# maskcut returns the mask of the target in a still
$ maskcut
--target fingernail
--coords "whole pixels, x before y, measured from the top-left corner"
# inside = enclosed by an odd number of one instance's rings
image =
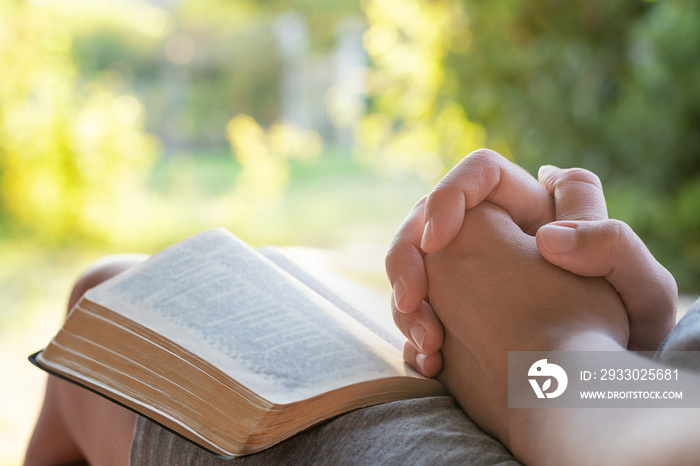
[[[419,353],[416,357],[416,363],[420,369],[421,372],[424,372],[424,364],[426,357],[426,355],[422,353]]]
[[[567,253],[573,250],[576,245],[576,229],[571,227],[558,225],[546,225],[540,228],[540,238],[543,245],[550,253],[559,254]]]
[[[397,280],[394,284],[392,291],[393,292],[394,304],[396,308],[400,310],[399,302],[404,295],[406,291],[405,286],[401,280]]]
[[[427,244],[432,234],[432,225],[431,221],[428,221],[425,225],[421,243],[421,249],[424,249],[426,244]]]
[[[423,351],[423,343],[427,333],[427,330],[421,325],[414,325],[410,330],[411,337],[412,337],[419,350],[419,351]]]

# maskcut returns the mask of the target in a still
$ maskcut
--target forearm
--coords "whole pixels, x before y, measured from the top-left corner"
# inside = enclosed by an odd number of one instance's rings
[[[700,453],[700,436],[695,428],[700,418],[700,409],[678,409],[630,408],[626,409],[578,408],[560,409],[510,409],[507,421],[509,447],[518,458],[527,464],[538,465],[561,464],[605,464],[618,465],[697,464]],[[621,349],[618,343],[600,334],[588,333],[573,337],[558,347],[557,351],[605,351]],[[621,361],[628,360],[631,367],[638,356],[624,350],[617,357]],[[691,383],[700,390],[700,377],[692,376]],[[660,367],[668,367],[650,360],[645,363]]]
[[[524,463],[534,465],[583,464],[645,465],[668,464],[696,464],[700,455],[700,435],[695,428],[700,418],[700,409],[659,409],[647,408],[625,409],[570,408],[564,409],[519,409],[507,408],[507,380],[495,373],[496,369],[475,373],[474,367],[464,359],[474,357],[460,343],[459,337],[452,335],[452,343],[444,346],[445,367],[439,376],[460,404],[482,428],[498,438]],[[606,333],[588,330],[580,332],[571,332],[550,347],[552,351],[621,351],[617,358],[629,359],[631,367],[637,356],[623,349],[621,344]],[[693,376],[690,382],[700,390],[700,376]],[[663,368],[667,367],[650,360],[645,363]],[[450,343],[450,334],[448,329],[446,342]]]
[[[656,465],[660,464],[695,465],[700,457],[700,448],[698,434],[695,428],[700,418],[700,409],[661,409],[647,408],[625,409],[579,408],[575,409],[523,409],[518,411],[526,412],[513,427],[513,433],[510,449],[518,459],[529,465],[588,465],[593,464],[606,465]]]
[[[562,433],[557,426],[550,433],[547,414],[556,410],[508,409],[508,350],[541,350],[546,349],[552,351],[623,351],[623,346],[606,332],[587,329],[564,332],[552,331],[548,343],[537,348],[528,348],[517,344],[509,349],[505,346],[496,351],[500,357],[491,358],[492,363],[486,367],[474,361],[485,360],[471,344],[474,336],[465,336],[461,326],[447,325],[445,329],[445,341],[443,345],[444,365],[439,377],[459,404],[480,427],[497,438],[511,449],[530,453],[526,446],[533,445],[539,446]],[[490,351],[483,342],[480,346],[485,351]],[[573,424],[573,432],[579,432],[580,428]],[[535,411],[547,411],[539,414]]]

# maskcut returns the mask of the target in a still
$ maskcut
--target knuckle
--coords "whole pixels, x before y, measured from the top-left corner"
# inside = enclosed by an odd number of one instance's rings
[[[633,231],[629,225],[623,221],[618,219],[610,219],[606,221],[608,232],[611,235],[619,241],[629,241],[631,237],[635,235]]]
[[[482,148],[472,152],[463,159],[462,163],[472,165],[480,170],[490,170],[499,169],[508,161],[505,157],[498,153],[490,149]]]
[[[392,317],[395,326],[406,338],[410,339],[410,329],[414,324],[417,318],[414,312],[409,313],[405,313],[401,311],[392,303],[391,309]]]
[[[395,305],[392,305],[392,317],[395,324],[399,330],[403,330],[402,324],[404,323],[404,318],[405,320],[406,315],[399,311]]]
[[[425,216],[430,217],[436,206],[442,205],[461,193],[460,188],[457,181],[448,176],[447,176],[441,180],[431,192],[428,196],[425,202]]]
[[[668,295],[672,297],[674,303],[677,303],[678,295],[678,286],[676,281],[673,275],[667,269],[662,266],[664,277],[665,275],[665,284],[666,290]]]
[[[416,202],[400,225],[399,231],[401,231],[409,225],[417,221],[422,221],[426,207],[429,197],[428,195],[424,195]]]
[[[387,252],[384,259],[385,271],[389,272],[393,265],[393,262],[395,254],[395,248],[392,246]]]
[[[400,252],[402,245],[404,241],[401,234],[397,233],[392,240],[389,248],[386,253],[385,258],[385,265],[390,265],[394,257],[401,253]]]
[[[396,262],[398,261],[400,262],[403,257],[410,254],[410,250],[411,246],[407,244],[405,240],[399,235],[397,235],[392,242],[390,247],[385,256],[385,268],[387,272],[391,272],[393,269]]]
[[[428,195],[424,195],[418,200],[412,209],[412,212],[419,210],[422,208],[424,208],[428,198]]]
[[[426,210],[429,210],[430,206],[435,203],[437,199],[449,194],[453,189],[453,181],[448,175],[438,182],[427,197],[425,204]]]
[[[503,156],[493,150],[486,148],[480,148],[470,153],[466,158],[477,159],[487,163],[500,162],[503,158]]]
[[[414,217],[423,211],[427,202],[429,195],[423,195],[413,206],[408,213],[404,222]]]
[[[671,273],[665,268],[660,264],[659,265],[661,272],[661,276],[662,286],[664,293],[666,297],[669,302],[669,308],[673,308],[674,312],[677,306],[678,296],[678,287],[675,279]]]
[[[636,236],[631,227],[621,220],[611,219],[604,222],[604,233],[610,248],[614,251],[618,251],[632,244]]]
[[[505,157],[490,149],[483,148],[474,151],[469,154],[440,181],[431,194],[428,203],[436,203],[438,199],[445,199],[464,194],[479,197],[479,193],[490,184],[489,180],[499,179],[499,173],[504,166],[510,163]]]
[[[648,253],[644,244],[628,224],[620,220],[614,219],[604,221],[603,226],[604,242],[606,242],[608,254],[612,262],[613,267],[622,262],[631,255],[637,255],[641,257]]]
[[[411,230],[422,227],[424,221],[423,217],[426,204],[427,196],[423,196],[416,204],[402,222],[392,239],[390,246],[385,256],[385,266],[388,270],[395,260],[403,255],[411,253],[411,249],[417,247],[412,242]]]
[[[416,369],[415,362],[416,357],[417,353],[417,350],[413,344],[409,341],[405,341],[403,348],[403,355],[404,361]]]
[[[588,170],[581,168],[572,168],[563,170],[556,181],[557,185],[577,182],[588,183],[602,190],[602,184],[599,177],[594,173]]]

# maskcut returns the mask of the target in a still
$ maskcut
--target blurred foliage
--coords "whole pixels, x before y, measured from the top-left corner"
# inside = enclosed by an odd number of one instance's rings
[[[534,173],[541,164],[550,163],[564,167],[582,166],[599,174],[606,189],[611,215],[626,221],[641,235],[655,255],[674,273],[682,289],[700,291],[700,90],[700,3],[685,0],[643,1],[578,0],[573,2],[497,0],[485,2],[457,0],[399,2],[388,0],[367,0],[364,4],[370,26],[365,42],[377,67],[370,90],[379,94],[375,99],[377,114],[368,116],[363,134],[365,144],[376,148],[378,143],[389,147],[388,156],[394,158],[392,146],[401,154],[416,154],[426,150],[439,154],[447,167],[480,144],[456,144],[451,152],[437,142],[442,137],[451,142],[460,138],[443,130],[456,127],[437,122],[442,104],[459,109],[460,134],[478,134],[471,128],[478,124],[486,130],[485,144],[500,151]],[[412,151],[399,144],[406,133],[422,135]]]
[[[247,216],[284,218],[285,190],[294,186],[298,168],[320,166],[334,149],[310,130],[280,124],[283,61],[274,22],[291,9],[303,16],[311,31],[308,54],[323,54],[335,48],[339,25],[345,17],[363,14],[368,27],[362,39],[371,61],[367,73],[367,113],[355,129],[355,157],[387,177],[417,175],[432,182],[474,148],[490,146],[534,172],[543,163],[589,168],[603,178],[611,214],[630,223],[686,290],[700,291],[700,87],[696,85],[700,69],[700,4],[686,0],[557,1],[473,0],[224,0],[175,2],[167,7],[136,1],[91,2],[86,0],[0,0],[0,60],[4,71],[0,86],[0,233],[6,238],[26,237],[43,245],[82,244],[135,244],[150,236],[183,234],[213,223],[243,224]],[[200,168],[208,163],[216,174],[216,189],[197,178]],[[328,109],[335,123],[346,125],[348,107]],[[344,167],[336,158],[329,166]],[[210,157],[231,151],[234,156]]]
[[[452,38],[464,35],[459,19],[462,15],[459,5],[446,1],[398,0],[367,0],[362,5],[370,27],[364,35],[364,44],[374,64],[368,79],[368,91],[372,99],[372,108],[358,129],[358,154],[372,159],[386,171],[411,171],[433,181],[473,149],[484,144],[486,136],[482,127],[468,119],[463,107],[455,100],[457,85],[445,65]]]
[[[144,103],[151,116],[146,120],[146,129],[159,136],[168,151],[199,151],[219,148],[226,143],[226,125],[230,118],[238,114],[249,114],[265,127],[280,119],[280,85],[282,69],[282,59],[275,34],[275,20],[283,13],[292,9],[304,15],[313,36],[309,44],[310,53],[325,52],[335,45],[337,24],[347,15],[361,13],[356,0],[315,1],[299,0],[294,2],[237,0],[191,1],[176,2],[169,8],[150,8],[155,12],[150,16],[142,17],[143,4],[121,0],[120,4],[132,11],[131,17],[147,32],[146,36],[128,33],[132,25],[117,20],[109,23],[96,21],[76,35],[72,51],[81,74],[88,78],[106,75],[128,84]],[[103,5],[95,9],[111,10]]]
[[[140,21],[114,21],[107,23],[93,20],[91,28],[82,30],[76,37],[73,52],[78,67],[85,78],[94,79],[106,76],[126,84],[141,98],[150,115],[146,122],[146,129],[159,136],[168,151],[198,150],[216,148],[226,144],[225,127],[231,117],[239,113],[250,114],[267,125],[278,117],[280,62],[270,22],[254,2],[239,1],[179,2],[174,9],[154,8],[153,18],[142,17],[141,9],[147,9],[143,3],[119,2],[126,5]],[[128,33],[133,22],[149,32],[145,35]],[[102,10],[110,10],[103,5]]]
[[[316,162],[322,153],[323,145],[321,138],[316,132],[303,129],[291,124],[276,123],[266,131],[249,115],[240,114],[232,119],[227,126],[227,133],[234,155],[240,164],[241,170],[233,180],[234,190],[227,196],[223,197],[221,201],[228,206],[227,211],[230,218],[242,223],[264,208],[270,209],[271,203],[279,206],[290,180],[290,161],[301,161],[308,164]]]
[[[235,224],[256,207],[277,205],[288,182],[290,166],[296,161],[307,163],[318,158],[323,144],[315,133],[279,123],[280,55],[272,29],[275,17],[290,7],[282,2],[179,2],[169,9],[138,1],[92,2],[86,0],[46,1],[0,0],[0,58],[6,74],[0,82],[0,232],[4,237],[21,238],[49,247],[80,244],[139,248],[159,246],[212,224]],[[219,153],[231,143],[235,149],[221,173],[235,173],[215,195],[196,178],[178,177],[177,187],[157,184],[164,167],[188,167],[191,174],[198,165],[220,165],[221,158],[207,157],[207,153]],[[360,12],[357,2],[336,1],[313,13],[311,3],[299,3],[323,37],[311,44],[320,51],[330,43],[337,23],[345,14]],[[176,158],[176,163],[155,163],[161,157]],[[237,125],[253,133],[243,136]],[[257,121],[270,128],[264,131]],[[258,152],[255,143],[265,147]]]
[[[0,4],[0,61],[3,65],[3,76],[0,82],[0,219],[4,229],[16,235],[28,235],[51,245],[117,236],[124,232],[119,225],[133,214],[132,206],[139,201],[139,188],[155,156],[156,141],[141,130],[142,106],[138,100],[103,81],[82,82],[70,53],[73,40],[73,23],[67,21],[71,16],[22,2],[2,0]]]

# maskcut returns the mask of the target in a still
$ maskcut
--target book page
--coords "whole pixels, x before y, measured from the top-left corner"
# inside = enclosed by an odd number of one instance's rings
[[[401,353],[369,331],[225,230],[219,229],[204,232],[156,254],[142,264],[88,291],[87,298],[159,333],[218,367],[255,392],[273,402],[284,403],[299,400],[358,381],[389,376],[415,374],[403,364]]]
[[[391,314],[389,301],[383,299],[372,291],[342,277],[325,270],[318,270],[309,268],[303,263],[302,259],[286,249],[277,247],[266,247],[256,250],[319,294],[351,317],[386,341],[401,352],[405,338],[394,324]]]

